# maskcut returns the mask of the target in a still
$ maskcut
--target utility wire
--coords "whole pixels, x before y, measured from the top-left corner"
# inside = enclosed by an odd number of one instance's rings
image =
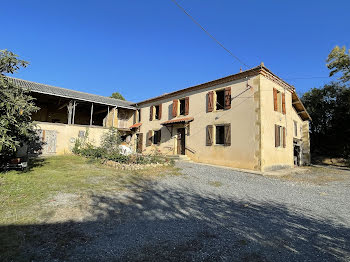
[[[240,59],[236,56],[220,42],[211,34],[192,16],[175,0],[171,0],[174,4],[190,18],[195,24],[211,38],[221,47],[227,52],[235,59],[247,68],[251,68],[250,66],[245,63]],[[330,78],[328,77],[324,77],[312,76],[310,77],[300,77],[284,78],[284,80],[288,80],[305,79]]]
[[[197,21],[180,5],[178,4],[176,0],[171,0],[174,4],[188,16],[195,24],[199,27],[211,38],[221,47],[227,52],[235,59],[247,68],[249,69],[251,67],[249,66],[236,56],[220,42],[211,34]]]

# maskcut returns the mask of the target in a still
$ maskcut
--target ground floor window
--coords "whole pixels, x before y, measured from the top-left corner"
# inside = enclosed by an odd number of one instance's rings
[[[275,125],[275,147],[281,147],[285,148],[286,146],[286,138],[285,127],[279,126],[280,125]]]
[[[219,145],[230,146],[231,144],[231,125],[229,124],[224,124],[220,125],[215,125],[217,126],[209,125],[207,126],[206,143],[207,146],[210,146],[214,144]]]
[[[216,126],[216,144],[220,145],[224,145],[225,131],[225,130],[224,126]]]
[[[160,144],[161,140],[161,130],[156,130],[155,132],[154,130],[153,139],[153,144]]]

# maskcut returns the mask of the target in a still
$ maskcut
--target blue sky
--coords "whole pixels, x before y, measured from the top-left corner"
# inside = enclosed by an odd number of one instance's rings
[[[2,31],[0,35],[0,49],[8,49],[18,54],[24,59],[30,61],[30,66],[16,74],[15,77],[101,95],[108,96],[115,91],[121,92],[127,99],[135,102],[158,95],[215,79],[238,72],[242,65],[235,60],[197,27],[171,0],[95,1],[88,0],[80,1],[12,0],[2,4]],[[325,60],[328,54],[335,45],[345,45],[350,48],[349,20],[350,1],[325,0],[291,1],[270,0],[265,1],[199,0],[177,0],[180,4],[226,47],[251,67],[257,66],[262,60],[269,69],[295,86],[300,95],[313,87],[318,87],[331,80],[327,78],[303,79],[290,79],[309,77],[328,77],[328,70],[325,65]]]

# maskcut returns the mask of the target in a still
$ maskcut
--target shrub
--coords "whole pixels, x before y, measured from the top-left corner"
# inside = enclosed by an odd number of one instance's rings
[[[109,160],[121,163],[130,164],[141,164],[164,163],[169,161],[158,151],[156,150],[149,155],[132,154],[127,156],[121,154],[119,150],[119,146],[121,143],[121,139],[120,134],[115,128],[111,128],[108,132],[103,135],[100,147],[96,147],[88,142],[88,129],[85,133],[85,136],[81,138],[76,139],[72,152],[75,154],[91,158],[105,160]]]
[[[111,127],[107,133],[103,134],[101,141],[101,147],[106,149],[109,152],[114,152],[112,153],[119,152],[119,145],[120,145],[122,141],[121,136],[118,130],[116,130],[118,129]]]

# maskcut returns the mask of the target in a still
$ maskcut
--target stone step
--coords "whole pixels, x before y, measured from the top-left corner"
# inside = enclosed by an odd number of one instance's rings
[[[191,160],[188,156],[184,155],[170,155],[172,156],[167,156],[168,158],[176,161],[182,161],[191,162]]]

